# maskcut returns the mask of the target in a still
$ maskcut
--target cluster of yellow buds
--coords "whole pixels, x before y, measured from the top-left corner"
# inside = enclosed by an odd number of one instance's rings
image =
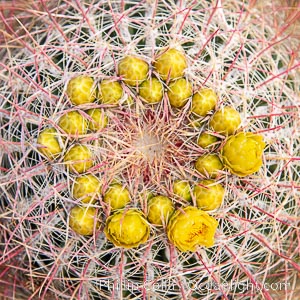
[[[148,78],[149,66],[145,61],[136,57],[128,56],[121,60],[118,66],[118,73],[124,82],[130,86],[138,88],[139,95],[143,101],[150,104],[154,104],[162,101],[164,94],[164,87],[166,87],[169,101],[172,106],[179,108],[185,105],[192,94],[192,84],[187,80],[183,78],[184,72],[187,67],[187,61],[185,56],[181,51],[171,48],[157,54],[157,57],[153,66],[157,77],[153,76]]]
[[[233,108],[229,106],[226,106],[221,109],[216,111],[211,118],[209,122],[209,126],[214,133],[210,133],[202,132],[199,136],[197,143],[202,149],[209,152],[209,153],[199,157],[195,163],[196,170],[203,176],[207,178],[215,178],[221,176],[223,168],[228,169],[231,173],[241,177],[252,174],[258,171],[262,164],[262,156],[265,144],[261,135],[248,132],[238,132],[241,122],[241,118],[238,112]],[[211,152],[217,147],[215,147],[219,142],[219,138],[215,135],[224,136],[225,139],[219,154]],[[201,99],[205,99],[204,95]]]
[[[102,132],[110,122],[107,113],[101,108],[85,108],[98,100],[101,105],[115,106],[120,104],[124,94],[124,84],[130,89],[135,88],[140,98],[145,102],[152,105],[163,100],[165,94],[172,108],[183,108],[191,98],[191,113],[204,119],[216,108],[218,96],[211,88],[203,88],[193,94],[192,83],[183,76],[187,65],[187,59],[183,52],[172,48],[157,53],[153,67],[153,75],[150,76],[150,65],[142,59],[134,56],[126,56],[119,62],[117,72],[120,77],[120,82],[113,79],[106,79],[97,84],[91,76],[78,76],[71,79],[68,83],[66,92],[70,101],[75,106],[63,114],[58,121],[57,128],[52,127],[44,129],[39,135],[37,140],[39,152],[48,159],[53,160],[64,154],[63,160],[69,173],[74,174],[71,196],[80,203],[71,209],[69,216],[69,225],[77,234],[90,235],[100,228],[101,222],[96,204],[97,199],[111,213],[105,222],[104,234],[116,246],[127,248],[137,247],[149,239],[151,226],[166,230],[169,241],[182,251],[195,251],[198,246],[211,247],[214,243],[214,237],[218,222],[206,212],[220,208],[226,191],[218,179],[223,175],[225,167],[236,176],[246,176],[259,170],[262,163],[262,155],[265,145],[261,136],[257,134],[238,132],[242,118],[233,107],[227,106],[215,111],[208,122],[209,132],[201,132],[196,143],[206,153],[195,161],[195,168],[204,179],[192,187],[187,180],[176,180],[173,184],[173,193],[171,197],[148,194],[146,214],[137,208],[130,208],[131,200],[130,192],[124,185],[114,182],[103,191],[101,179],[90,173],[94,163],[93,155],[88,146],[79,142],[68,148],[67,141],[73,138],[79,140],[89,132]],[[179,200],[184,206],[176,209],[172,197]],[[221,148],[219,153],[214,152],[217,147]],[[223,135],[224,143],[219,141]]]
[[[92,104],[98,97],[102,103],[114,104],[121,98],[123,93],[121,86],[118,82],[103,80],[97,90],[95,81],[90,76],[78,76],[71,79],[68,83],[66,92],[70,101],[75,107],[74,107],[63,114],[58,121],[58,129],[52,127],[44,129],[39,135],[37,140],[38,146],[38,150],[47,158],[53,160],[63,155],[63,161],[68,171],[75,176],[71,193],[72,197],[80,203],[71,209],[69,216],[69,224],[72,229],[79,234],[86,235],[90,235],[100,227],[100,222],[96,208],[92,206],[96,201],[101,199],[102,193],[101,180],[94,175],[87,173],[94,164],[94,159],[93,154],[88,145],[80,143],[80,138],[85,136],[89,131],[94,132],[101,132],[108,125],[109,119],[103,109],[97,108],[91,108],[86,110],[82,110],[76,106]],[[76,138],[79,142],[67,148],[66,139],[66,135],[69,139]]]

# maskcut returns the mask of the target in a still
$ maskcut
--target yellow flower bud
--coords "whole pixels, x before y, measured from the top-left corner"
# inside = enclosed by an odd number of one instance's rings
[[[145,80],[146,80],[148,74],[149,68],[148,64],[144,61],[138,58],[131,56],[127,56],[120,61],[118,67],[118,74],[123,77],[123,81],[127,84],[131,86],[134,86],[139,85]]]
[[[217,132],[224,135],[232,135],[237,130],[241,123],[241,119],[239,114],[234,108],[227,106],[220,110],[215,113],[212,117],[209,124],[212,129]]]
[[[71,79],[68,84],[67,89],[67,94],[74,105],[78,105],[82,104],[91,103],[95,101],[96,97],[96,91],[94,85],[94,81],[91,77],[85,76],[78,76],[76,77]]]
[[[144,81],[141,85],[139,89],[139,93],[140,95],[146,102],[151,104],[156,103],[161,101],[163,97],[163,86],[159,80],[157,78],[153,77],[153,78]]]
[[[192,94],[192,86],[190,82],[185,79],[182,78],[170,83],[167,93],[169,98],[170,103],[173,107],[180,108],[184,106],[187,103],[188,99]]]
[[[71,209],[69,217],[69,226],[77,233],[81,235],[92,235],[94,231],[94,227],[96,231],[100,226],[100,222],[96,213],[97,212],[95,208],[91,207],[86,207],[76,206]]]
[[[184,71],[187,67],[187,63],[185,55],[180,51],[172,48],[166,51],[159,54],[154,65],[154,67],[159,74],[162,79],[165,80],[169,79],[172,80],[176,78],[182,77],[184,75]]]
[[[197,144],[202,148],[211,148],[218,140],[219,139],[215,136],[207,133],[201,133],[197,141]]]
[[[204,180],[200,182],[199,181],[199,185],[196,185],[193,190],[193,193],[195,197],[197,205],[197,207],[203,210],[213,210],[219,208],[221,205],[224,197],[225,191],[221,184],[217,183],[213,180]]]
[[[229,137],[226,141],[224,146],[221,150],[221,155],[224,165],[234,174],[243,177],[254,173],[258,171],[262,164],[262,156],[265,144],[261,135],[250,133],[244,133],[242,132],[235,135]]]
[[[75,199],[80,199],[82,203],[95,203],[98,198],[100,197],[101,191],[101,185],[99,180],[93,175],[89,174],[87,175],[81,176],[76,178],[73,185],[72,194]]]
[[[105,228],[104,232],[108,240],[112,242],[116,246],[127,248],[132,248],[137,247],[148,240],[150,232],[150,227],[141,211],[134,209],[127,210],[123,210],[115,212],[114,214],[107,219]]]
[[[206,89],[202,89],[192,96],[192,112],[200,116],[204,116],[210,111],[214,109],[216,105],[218,99],[216,93],[211,89],[210,89],[204,88]]]
[[[82,145],[74,145],[74,146],[70,148],[64,157],[64,162],[65,162],[68,169],[73,172],[78,173],[83,173],[93,166],[92,154],[91,152],[86,146]]]
[[[52,128],[47,128],[42,131],[39,135],[37,139],[37,143],[43,146],[41,148],[39,145],[38,149],[42,154],[51,159],[53,159],[60,155],[62,151],[62,149],[59,142],[57,133],[56,129]]]
[[[176,211],[172,216],[169,221],[167,229],[167,234],[170,242],[174,244],[179,250],[184,252],[189,251],[193,252],[197,250],[197,246],[201,246],[210,247],[214,245],[214,237],[216,229],[218,225],[217,220],[212,217],[205,212],[195,207],[189,206],[182,209]]]
[[[123,95],[123,91],[122,87],[120,83],[116,81],[106,80],[104,80],[100,83],[99,88],[99,96],[101,103],[106,104],[118,105],[119,101],[122,97]]]
[[[79,112],[75,111],[70,111],[62,116],[60,119],[58,124],[63,131],[68,134],[75,135],[81,135],[86,134],[88,128],[87,123],[87,121]]]
[[[100,109],[89,109],[87,112],[87,113],[91,118],[92,120],[88,122],[88,128],[93,131],[97,131],[103,129],[107,126],[108,122],[108,118],[106,114]]]
[[[152,198],[151,198],[148,203],[148,218],[149,222],[155,225],[162,225],[167,223],[170,217],[174,211],[174,206],[172,202],[168,197],[164,196],[156,196]]]
[[[218,156],[219,155],[213,154],[207,154],[209,155],[202,156],[198,158],[195,164],[195,168],[199,171],[198,172],[205,176],[213,178],[217,177],[218,171],[223,169],[223,165]]]
[[[126,204],[130,202],[130,194],[127,188],[126,188],[120,184],[117,183],[110,186],[104,195],[104,199],[103,199],[105,203],[109,204],[112,210],[123,208],[127,205]]]
[[[188,181],[180,180],[176,180],[173,184],[173,193],[182,199],[186,201],[191,201],[191,199],[190,186]]]

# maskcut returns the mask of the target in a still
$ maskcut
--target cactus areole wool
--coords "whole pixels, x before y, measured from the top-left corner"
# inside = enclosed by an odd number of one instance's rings
[[[69,224],[75,233],[81,235],[91,235],[102,229],[99,214],[106,214],[103,219],[105,236],[114,246],[130,249],[144,245],[156,232],[163,231],[169,242],[182,252],[195,251],[200,247],[213,247],[218,222],[209,212],[221,210],[226,189],[223,178],[228,172],[241,177],[253,174],[259,170],[263,162],[262,156],[265,145],[262,136],[254,133],[244,132],[240,129],[241,119],[239,112],[233,107],[226,105],[214,111],[218,104],[218,92],[208,87],[200,88],[193,86],[193,81],[185,76],[185,71],[188,66],[188,58],[181,49],[169,48],[155,54],[153,66],[149,65],[150,58],[127,55],[119,60],[115,76],[98,81],[91,76],[82,75],[72,77],[67,84],[67,95],[73,106],[62,113],[57,125],[58,130],[53,127],[44,129],[37,138],[38,148],[44,158],[51,161],[60,159],[66,167],[66,172],[73,182],[71,195],[78,204],[71,209],[69,216]],[[133,148],[131,162],[134,167],[137,158],[148,162],[148,171],[158,182],[163,175],[151,170],[159,160],[167,167],[162,171],[168,174],[168,164],[174,163],[168,156],[168,147],[176,150],[177,144],[184,145],[184,139],[172,141],[173,131],[164,125],[169,116],[155,116],[154,105],[165,105],[174,115],[189,106],[188,114],[196,116],[207,125],[205,131],[199,129],[198,139],[193,143],[201,155],[190,160],[190,173],[194,173],[200,180],[183,177],[169,180],[170,190],[169,195],[155,194],[151,191],[144,193],[142,197],[144,205],[137,204],[137,190],[127,182],[120,183],[110,182],[103,191],[102,185],[103,163],[95,161],[96,152],[110,151],[117,131],[124,127],[125,131],[130,130],[129,123],[142,116],[145,120],[157,119],[162,125],[165,131],[143,130],[138,126],[137,138],[117,142],[118,148],[123,143]],[[123,112],[129,116],[127,125],[116,122],[116,115],[110,113],[111,107],[124,107],[124,98],[133,100],[135,111]],[[124,157],[128,152],[114,148],[115,158],[106,168],[122,169],[122,160],[116,161],[117,156]],[[147,111],[140,110],[140,102],[149,107]],[[100,137],[105,143],[98,151]],[[177,119],[177,124],[181,122],[186,126],[183,120]],[[189,147],[184,151],[189,157]],[[122,172],[118,177],[127,178]],[[115,80],[118,75],[121,81]]]

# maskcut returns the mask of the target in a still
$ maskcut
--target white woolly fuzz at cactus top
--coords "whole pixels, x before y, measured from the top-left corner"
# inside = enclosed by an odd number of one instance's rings
[[[296,9],[288,0],[267,2],[234,0],[224,1],[137,1],[101,0],[68,2],[64,0],[56,1],[35,1],[25,4],[6,3],[0,5],[3,32],[0,50],[0,197],[0,241],[1,273],[0,299],[248,299],[297,299],[300,267],[298,247],[300,179],[299,94],[299,24]]]

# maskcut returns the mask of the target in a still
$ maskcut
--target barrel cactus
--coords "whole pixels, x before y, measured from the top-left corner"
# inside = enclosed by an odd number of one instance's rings
[[[4,299],[256,299],[298,298],[297,275],[300,271],[299,240],[300,139],[299,134],[300,97],[299,24],[296,2],[272,0],[268,2],[235,0],[186,1],[124,0],[64,1],[39,1],[0,3],[1,28],[0,67],[0,272],[0,296]],[[207,157],[217,157],[220,167],[213,175],[196,166]],[[150,218],[156,196],[168,200],[168,213],[158,204],[155,208],[155,222]],[[120,202],[111,191],[117,187],[127,197]],[[221,196],[214,200],[210,185],[222,191]],[[243,148],[241,137],[255,137]],[[253,153],[258,162],[253,166],[248,151]],[[234,111],[224,119],[224,110]],[[239,157],[239,149],[244,149],[243,155]]]

